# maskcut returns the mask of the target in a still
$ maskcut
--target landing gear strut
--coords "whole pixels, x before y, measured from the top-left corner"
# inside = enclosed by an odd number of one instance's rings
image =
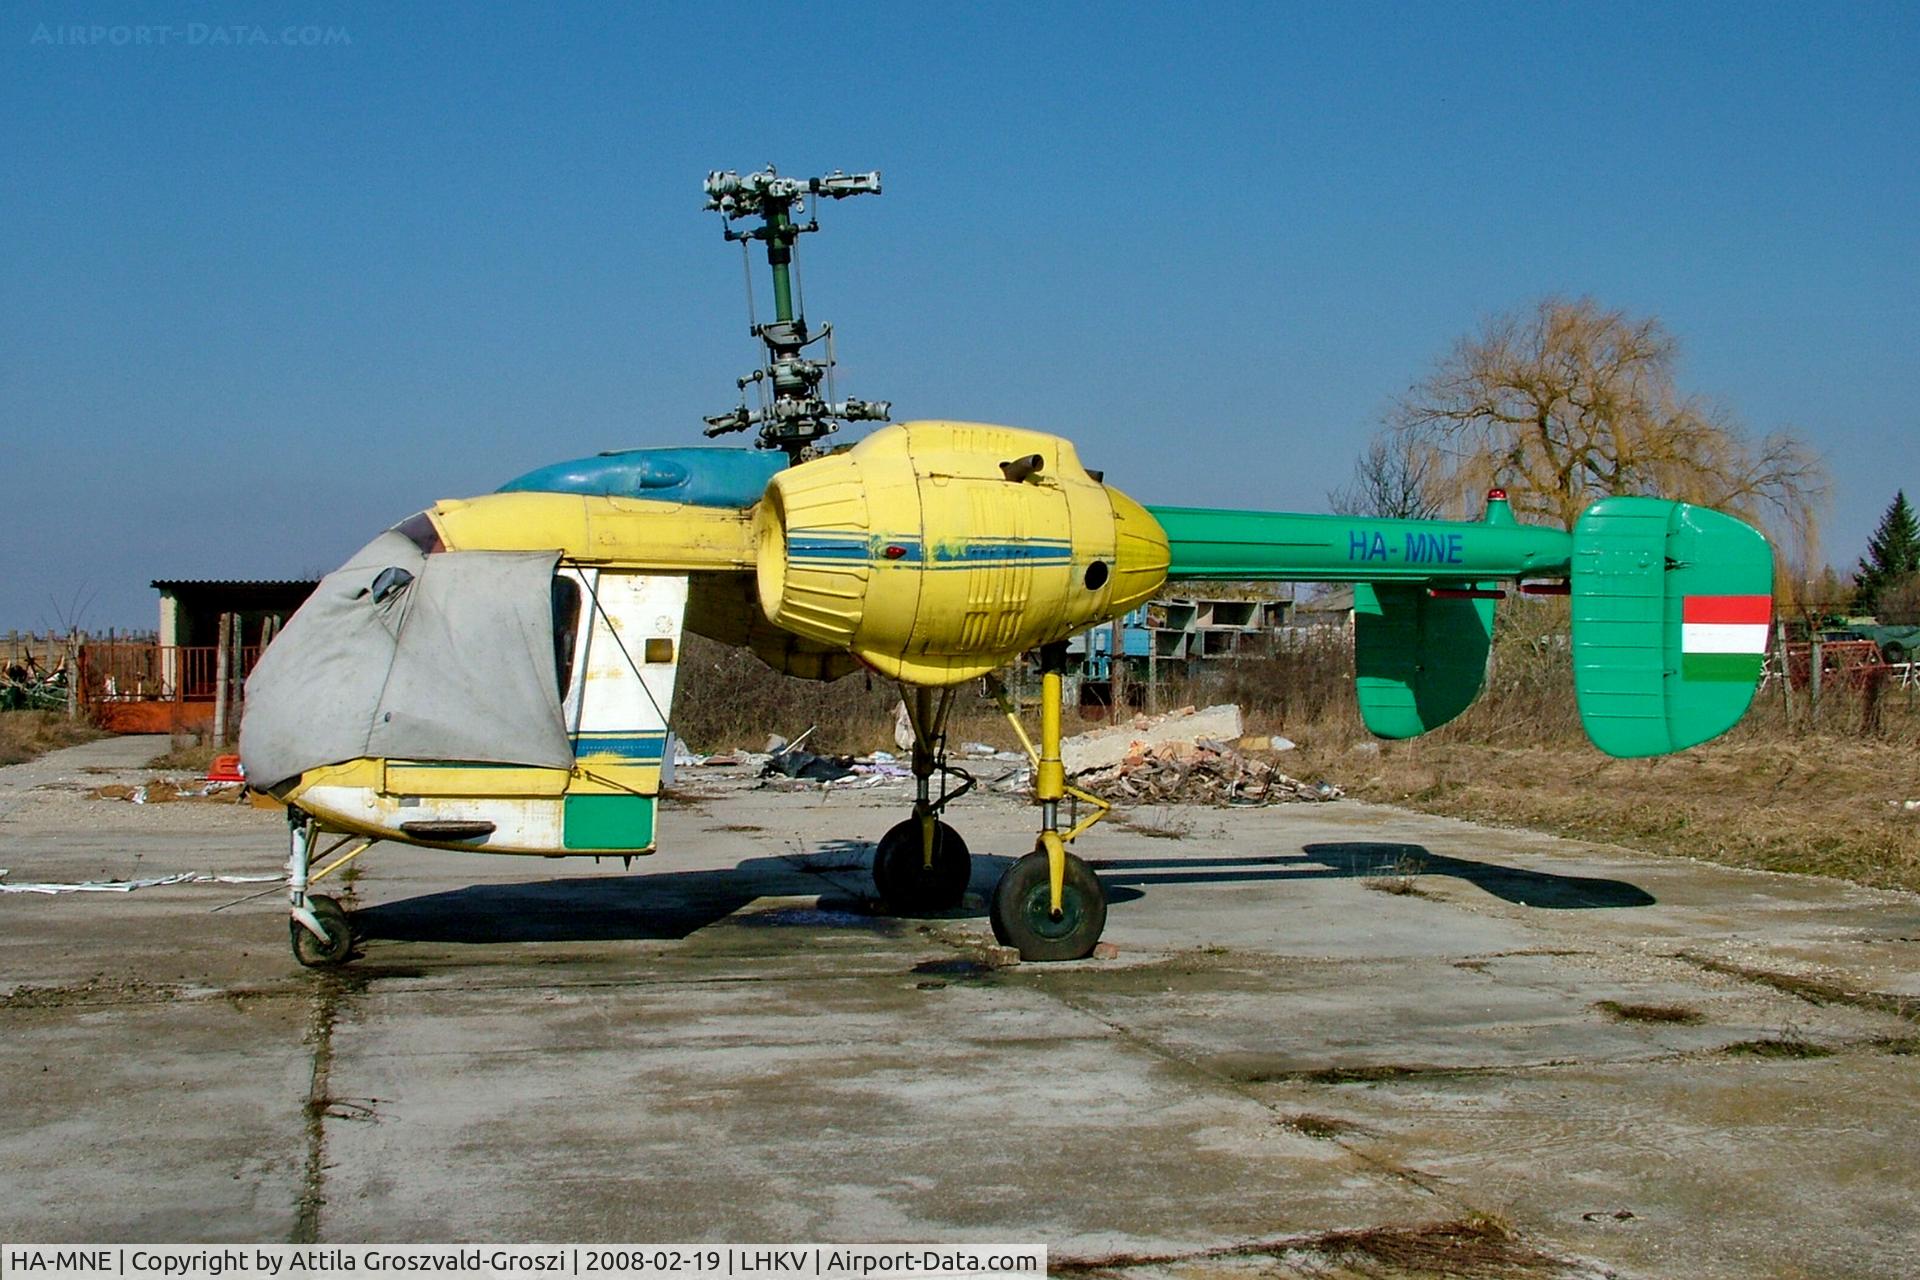
[[[1041,647],[1041,743],[1036,751],[997,681],[994,692],[1033,764],[1034,798],[1041,809],[1042,823],[1035,850],[1020,859],[1004,874],[992,897],[990,915],[994,934],[1002,944],[1016,947],[1025,961],[1081,959],[1091,954],[1104,928],[1107,906],[1104,890],[1091,868],[1065,846],[1101,819],[1110,807],[1101,799],[1067,785],[1061,755],[1062,676],[1066,654],[1063,642]],[[1062,831],[1060,807],[1062,799],[1089,804],[1091,813]]]
[[[914,735],[912,770],[917,787],[912,816],[889,830],[876,848],[873,872],[877,895],[891,908],[905,915],[949,910],[961,904],[971,877],[971,858],[963,838],[937,817],[946,806],[974,788],[973,776],[947,762],[944,730],[954,691],[914,689],[906,692],[908,712]],[[931,780],[936,773],[940,776],[939,794],[934,796]],[[959,776],[962,785],[949,790],[948,778]]]
[[[347,912],[334,897],[308,892],[311,884],[351,862],[376,842],[363,838],[354,848],[310,875],[313,847],[320,828],[311,816],[289,806],[288,894],[290,909],[290,942],[295,959],[304,967],[333,967],[347,962],[352,957],[354,938]],[[354,838],[344,835],[324,852],[331,855]]]

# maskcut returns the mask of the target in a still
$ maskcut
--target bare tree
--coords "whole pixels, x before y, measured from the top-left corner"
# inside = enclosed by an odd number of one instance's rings
[[[1440,456],[1434,486],[1448,508],[1465,515],[1489,486],[1505,487],[1518,511],[1570,527],[1589,503],[1605,495],[1654,494],[1723,509],[1785,535],[1804,551],[1812,547],[1827,484],[1825,468],[1814,452],[1789,432],[1777,432],[1752,441],[1729,414],[1677,389],[1674,374],[1678,344],[1656,317],[1634,318],[1588,299],[1549,298],[1529,310],[1494,319],[1456,346],[1394,409],[1389,426],[1412,446],[1428,446]]]
[[[1443,466],[1434,449],[1405,433],[1387,431],[1376,434],[1356,462],[1348,485],[1327,493],[1328,506],[1337,514],[1391,518],[1432,519],[1441,515],[1445,505],[1440,487]]]

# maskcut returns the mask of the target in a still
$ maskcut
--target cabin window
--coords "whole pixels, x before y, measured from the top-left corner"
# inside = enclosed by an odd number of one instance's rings
[[[578,583],[570,576],[555,574],[552,588],[552,610],[555,665],[559,697],[564,702],[571,688],[581,610],[581,592]]]

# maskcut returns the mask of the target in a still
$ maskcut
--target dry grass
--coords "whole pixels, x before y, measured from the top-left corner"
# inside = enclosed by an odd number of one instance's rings
[[[1834,1050],[1793,1035],[1784,1035],[1779,1037],[1741,1041],[1726,1045],[1722,1051],[1728,1055],[1772,1059],[1815,1059],[1833,1056]]]
[[[747,650],[732,648],[690,633],[686,635],[674,712],[674,730],[697,752],[718,752],[737,748],[759,751],[776,732],[792,741],[811,726],[816,730],[803,744],[807,750],[829,754],[862,754],[878,749],[896,751],[894,711],[901,694],[894,683],[859,671],[830,684],[790,678],[774,672]],[[1014,746],[1013,736],[991,700],[983,696],[976,681],[959,689],[947,729],[952,744],[978,740],[1002,749]]]
[[[168,751],[149,761],[149,767],[164,770],[192,771],[204,774],[211,766],[216,756],[233,750],[233,748],[219,748],[199,735],[175,736]]]
[[[1122,1254],[1088,1258],[1055,1258],[1050,1269],[1057,1275],[1126,1275],[1138,1268],[1161,1272],[1170,1266],[1197,1275],[1200,1264],[1215,1260],[1272,1258],[1294,1264],[1310,1261],[1314,1273],[1369,1277],[1450,1277],[1462,1280],[1563,1275],[1568,1264],[1527,1244],[1511,1223],[1499,1215],[1475,1211],[1448,1221],[1382,1226],[1238,1244],[1186,1254]]]
[[[1595,1002],[1594,1007],[1617,1021],[1660,1024],[1697,1025],[1705,1021],[1703,1013],[1685,1006],[1653,1004],[1627,1003],[1607,999]]]
[[[1362,1132],[1362,1127],[1352,1122],[1319,1113],[1304,1112],[1285,1115],[1276,1122],[1282,1127],[1305,1136],[1325,1140],[1334,1140],[1347,1135]]]
[[[86,720],[69,719],[60,711],[12,711],[0,713],[0,765],[20,763],[50,751],[97,739],[104,734]]]
[[[1114,824],[1149,838],[1173,840],[1183,840],[1193,833],[1194,821],[1190,816],[1172,807],[1162,807],[1156,810],[1132,810],[1113,819]]]
[[[1913,748],[1896,743],[1818,738],[1766,740],[1744,735],[1662,758],[1612,761],[1582,743],[1507,747],[1439,738],[1389,744],[1368,760],[1344,753],[1325,753],[1317,768],[1342,782],[1352,796],[1498,825],[1517,826],[1746,867],[1841,877],[1872,886],[1920,890],[1920,815],[1902,806],[1920,795]]]
[[[1427,868],[1427,861],[1417,855],[1404,853],[1391,864],[1383,864],[1379,870],[1362,881],[1365,888],[1398,896],[1430,897],[1418,883],[1418,878]]]

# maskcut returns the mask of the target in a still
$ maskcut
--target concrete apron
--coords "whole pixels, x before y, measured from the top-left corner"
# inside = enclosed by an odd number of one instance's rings
[[[974,897],[942,919],[889,919],[868,902],[870,841],[905,811],[903,790],[783,793],[714,768],[686,770],[663,820],[663,853],[633,867],[376,849],[355,888],[364,956],[339,976],[297,970],[276,896],[236,904],[249,886],[183,885],[109,895],[1,895],[0,1238],[20,1240],[1028,1240],[1134,1272],[1191,1274],[1195,1253],[1253,1243],[1252,1256],[1207,1264],[1267,1274],[1418,1273],[1323,1237],[1498,1215],[1571,1274],[1901,1276],[1919,1273],[1913,1008],[1920,902],[1828,881],[1743,872],[1352,804],[1140,811],[1082,841],[1110,890],[1112,958],[1051,967],[999,963],[981,905],[1006,859],[1031,845],[1031,814],[988,796],[950,815],[976,852]],[[91,786],[143,778],[125,744],[100,743],[0,774],[0,861],[15,881],[278,869],[284,852],[278,815],[222,803],[129,804],[88,798]],[[1695,1021],[1626,1021],[1600,1003],[1675,1007]]]

